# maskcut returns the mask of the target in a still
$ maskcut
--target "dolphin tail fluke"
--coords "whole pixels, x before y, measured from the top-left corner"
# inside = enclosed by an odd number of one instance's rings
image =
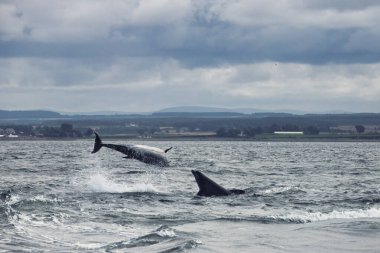
[[[164,151],[166,153],[172,149],[172,147],[169,148]]]
[[[98,152],[103,145],[103,144],[98,134],[94,131],[95,137],[94,149],[93,149],[92,153],[94,153]]]

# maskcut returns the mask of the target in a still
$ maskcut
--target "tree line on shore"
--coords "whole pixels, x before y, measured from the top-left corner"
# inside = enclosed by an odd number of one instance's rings
[[[234,128],[228,128],[220,127],[216,132],[217,137],[248,137],[252,138],[260,134],[272,134],[277,131],[292,132],[302,132],[307,135],[317,135],[320,133],[320,129],[315,126],[309,126],[302,128],[296,125],[288,125],[280,126],[276,124],[272,124],[274,125],[261,127],[262,126],[256,127]]]
[[[178,124],[172,127],[160,127],[156,125],[140,125],[136,124],[124,126],[116,125],[94,127],[106,135],[121,135],[125,134],[131,136],[140,136],[144,137],[158,135],[156,134],[165,135],[173,133],[179,133],[183,131],[189,133],[203,131],[213,132],[215,136],[233,138],[238,137],[253,138],[257,135],[266,134],[272,134],[276,132],[301,132],[305,135],[318,135],[321,130],[318,126],[310,125],[302,127],[295,124],[286,124],[282,125],[274,123],[275,124],[260,126],[237,126],[226,124],[222,125],[218,128],[196,128],[182,124]],[[62,123],[58,126],[40,125],[35,126],[29,125],[14,125],[0,126],[0,136],[4,128],[9,132],[23,136],[28,136],[54,138],[75,138],[90,137],[93,132],[93,128],[89,126],[81,126],[75,129],[73,124],[69,123]],[[357,133],[364,133],[365,129],[364,125],[356,125],[355,128]]]
[[[28,125],[10,125],[0,126],[0,135],[3,131],[5,135],[8,132],[22,136],[40,137],[57,138],[78,138],[92,136],[93,130],[89,128],[85,129],[74,129],[73,125],[68,123],[64,123],[57,127],[53,126],[41,125],[36,126]]]

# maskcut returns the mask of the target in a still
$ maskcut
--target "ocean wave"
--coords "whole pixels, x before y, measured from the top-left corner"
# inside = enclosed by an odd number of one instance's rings
[[[284,214],[269,216],[269,218],[273,218],[275,220],[280,220],[292,222],[298,222],[303,223],[321,221],[335,219],[348,219],[371,218],[380,218],[380,208],[376,207],[373,207],[368,209],[346,210],[340,210],[342,211],[335,210],[327,213],[317,212],[300,212],[294,213]]]
[[[13,224],[13,225],[22,227],[25,226],[49,226],[62,225],[69,217],[69,215],[62,213],[61,212],[47,215],[25,214],[27,213],[17,212],[13,210],[12,211],[8,216],[9,221]]]
[[[246,221],[262,223],[266,224],[275,223],[306,223],[322,221],[336,219],[351,219],[374,218],[380,218],[380,207],[373,207],[368,209],[346,210],[335,210],[327,213],[319,212],[292,211],[287,212],[278,210],[275,214],[268,214],[268,212],[262,212],[258,211],[258,213],[253,215],[245,216],[226,216],[218,218],[216,220],[240,221]]]
[[[164,225],[157,229],[145,235],[125,241],[116,242],[102,247],[106,252],[111,251],[124,249],[128,248],[145,247],[150,247],[151,250],[155,252],[184,252],[189,249],[197,247],[197,246],[202,243],[198,240],[183,238],[179,235],[177,235],[176,231],[168,226]]]
[[[148,234],[135,238],[132,239],[128,241],[122,241],[110,244],[105,247],[108,250],[120,249],[125,248],[130,248],[146,246],[153,245],[168,239],[176,237],[176,235],[175,231],[171,228],[167,226],[161,226],[156,230]]]
[[[199,240],[194,240],[190,239],[176,244],[177,245],[172,245],[161,251],[160,252],[160,253],[164,253],[181,252],[186,252],[191,249],[194,248],[199,247],[197,246],[203,243]]]
[[[6,203],[8,205],[15,207],[26,205],[32,205],[45,204],[58,203],[63,202],[63,200],[53,197],[42,195],[37,195],[29,197],[22,196],[17,194],[12,194],[11,197]]]

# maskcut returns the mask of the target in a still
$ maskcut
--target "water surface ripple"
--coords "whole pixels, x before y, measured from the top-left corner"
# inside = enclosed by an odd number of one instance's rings
[[[104,149],[95,154],[91,154],[93,143],[90,139],[73,141],[0,141],[0,167],[1,177],[0,192],[11,190],[11,198],[7,201],[0,201],[0,252],[14,251],[97,252],[302,252],[377,252],[380,247],[380,143],[253,142],[153,141],[131,141],[130,144],[143,144],[162,148],[174,146],[168,154],[171,167],[163,168],[145,164],[138,161],[123,159],[123,155],[112,150]],[[192,169],[199,170],[225,187],[246,189],[247,193],[243,195],[212,198],[196,197],[197,186],[191,173]],[[122,145],[126,141],[112,141]]]

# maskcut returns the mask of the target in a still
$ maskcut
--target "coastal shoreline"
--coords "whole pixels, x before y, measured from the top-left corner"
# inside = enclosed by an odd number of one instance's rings
[[[103,135],[103,140],[113,140],[117,139],[119,140],[142,141],[221,141],[244,142],[380,142],[380,136],[340,136],[342,137],[333,136],[329,137],[325,136],[316,136],[310,137],[298,136],[296,137],[292,136],[286,137],[288,136],[275,137],[277,136],[264,136],[266,137],[259,136],[256,138],[234,137],[227,137],[205,136],[161,136],[149,138],[139,138],[134,136],[116,135]],[[93,140],[93,137],[67,137],[63,138],[45,137],[26,137],[22,136],[17,138],[0,138],[0,142],[23,141],[64,141],[87,140]]]

